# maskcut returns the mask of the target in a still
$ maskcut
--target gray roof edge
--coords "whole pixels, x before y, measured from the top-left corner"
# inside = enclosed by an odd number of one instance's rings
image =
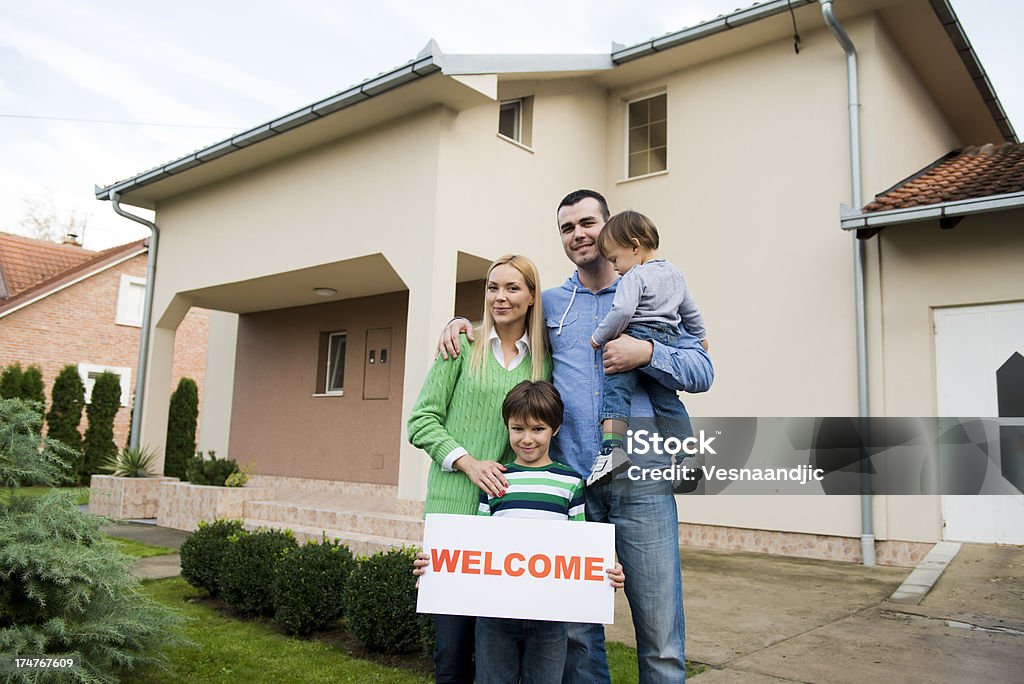
[[[612,61],[617,65],[687,43],[765,18],[810,4],[817,4],[819,0],[770,0],[769,2],[759,3],[747,8],[734,10],[730,13],[721,15],[693,26],[617,50],[611,54]]]
[[[840,221],[842,230],[854,230],[920,221],[948,216],[961,216],[992,211],[999,211],[1024,207],[1024,191],[966,199],[935,204],[873,212],[858,212],[850,214],[841,213]]]
[[[113,192],[123,194],[215,159],[266,139],[284,133],[297,125],[283,126],[285,122],[300,119],[307,123],[398,87],[411,81],[426,77],[442,70],[444,56],[437,51],[428,55],[422,54],[405,64],[363,81],[357,85],[265,122],[201,149],[123,180],[101,187],[96,185],[95,196],[98,200],[109,200]],[[339,96],[348,94],[358,90],[364,97],[351,97],[341,106],[332,106]],[[326,103],[332,104],[328,111],[320,113]]]
[[[608,53],[593,53],[591,54],[448,54],[444,56],[443,72],[448,75],[561,72],[609,70],[616,66]]]
[[[980,61],[949,0],[929,0],[933,10],[955,46],[961,41],[965,44],[965,48],[958,48],[957,52],[969,73],[980,75],[973,78],[973,82],[1006,142],[1019,143],[1018,137]]]

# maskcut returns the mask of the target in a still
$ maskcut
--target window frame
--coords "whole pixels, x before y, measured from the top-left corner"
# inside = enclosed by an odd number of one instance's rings
[[[513,98],[515,99],[506,100],[499,102],[499,122],[498,135],[502,138],[518,144],[523,145],[523,119],[525,107],[525,98]],[[508,136],[501,132],[501,113],[508,107],[512,107],[515,113],[514,126],[514,136]]]
[[[146,279],[144,278],[125,274],[120,275],[120,281],[115,311],[115,324],[125,326],[137,327],[141,328],[144,315],[146,294]],[[134,286],[142,286],[142,296],[137,319],[125,315],[124,307],[122,303],[126,300],[126,293]]]
[[[121,387],[120,406],[130,408],[132,395],[131,377],[133,368],[129,367],[121,367],[79,362],[77,366],[79,375],[83,383],[85,403],[91,404],[91,393],[96,379],[91,375],[98,375],[104,372],[109,372],[118,375]]]
[[[324,361],[323,391],[321,394],[325,396],[343,396],[345,380],[344,373],[345,360],[347,353],[347,331],[326,332],[326,348],[325,346],[326,357]],[[332,361],[332,347],[333,341],[338,338],[342,339],[344,346],[341,353],[342,377],[342,387],[339,389],[331,389]]]
[[[666,88],[654,91],[650,91],[630,97],[624,98],[623,115],[623,180],[628,181],[665,174],[669,172],[668,159],[668,101]],[[658,97],[665,97],[665,145],[657,149],[665,149],[665,168],[650,172],[650,154],[652,149],[649,137],[647,146],[644,150],[648,155],[648,171],[642,174],[630,175],[630,158],[633,153],[630,148],[630,136],[631,128],[630,109],[633,104],[646,100],[651,100]],[[652,123],[649,119],[645,125],[649,128]],[[659,119],[656,123],[663,121]]]

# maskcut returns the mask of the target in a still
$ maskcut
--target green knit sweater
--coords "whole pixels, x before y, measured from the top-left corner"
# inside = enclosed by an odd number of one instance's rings
[[[470,369],[471,345],[463,334],[460,340],[462,353],[454,360],[437,359],[428,374],[408,422],[409,439],[413,445],[427,452],[431,460],[424,514],[438,513],[476,515],[480,491],[462,471],[446,472],[440,467],[447,455],[460,446],[476,459],[510,463],[513,459],[506,427],[501,416],[501,406],[508,391],[522,381],[532,379],[532,360],[529,353],[514,370],[507,370],[500,365],[488,348],[485,352],[486,373],[475,373]],[[551,364],[549,358],[545,364],[545,379],[550,379]],[[489,344],[485,339],[478,343]]]

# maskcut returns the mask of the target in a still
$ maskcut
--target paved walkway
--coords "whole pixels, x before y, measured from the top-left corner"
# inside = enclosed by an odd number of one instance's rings
[[[687,625],[687,657],[713,667],[695,679],[701,684],[748,682],[769,684],[781,682],[983,682],[995,684],[1024,681],[1024,547],[964,544],[920,602],[900,603],[889,601],[912,571],[908,568],[866,567],[852,564],[749,553],[684,548],[682,556]],[[149,525],[124,524],[110,529],[112,535],[177,549],[188,534]],[[134,572],[145,578],[175,577],[181,571],[178,555],[139,559]],[[625,594],[617,593],[615,624],[607,628],[608,640],[636,645]]]

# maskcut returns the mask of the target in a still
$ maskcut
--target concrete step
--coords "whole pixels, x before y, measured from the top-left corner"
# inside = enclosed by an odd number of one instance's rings
[[[276,499],[268,501],[250,501],[245,503],[244,517],[280,523],[288,526],[299,525],[316,528],[345,531],[377,537],[391,537],[401,539],[422,539],[423,523],[421,518],[385,511],[367,509],[356,505],[360,502],[344,499],[313,502]]]
[[[420,540],[406,539],[304,525],[254,518],[246,518],[243,523],[245,529],[254,530],[262,528],[291,530],[300,544],[310,541],[321,541],[325,535],[328,539],[340,541],[348,547],[354,555],[371,555],[375,553],[405,546],[420,546]]]

